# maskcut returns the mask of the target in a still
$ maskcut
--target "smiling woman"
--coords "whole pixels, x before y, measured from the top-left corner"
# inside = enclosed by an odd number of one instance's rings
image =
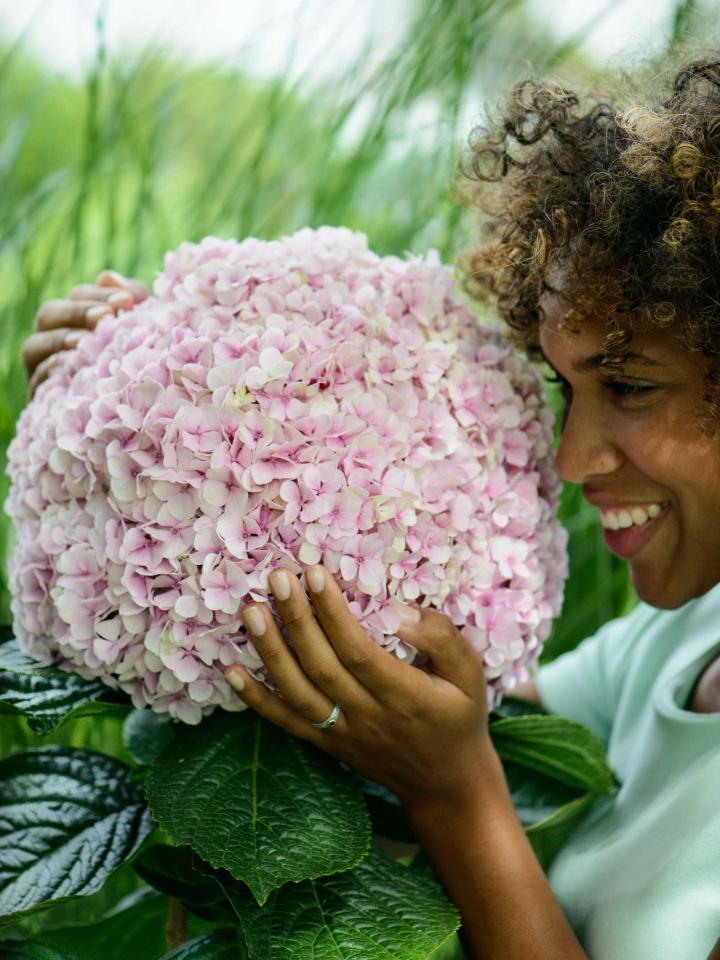
[[[676,75],[666,101],[626,111],[548,84],[524,83],[515,89],[496,125],[473,136],[470,169],[474,200],[487,211],[482,241],[465,259],[470,289],[495,302],[522,347],[550,364],[561,382],[566,406],[556,465],[567,482],[579,485],[600,514],[608,548],[628,562],[641,603],[629,617],[611,622],[572,652],[541,668],[526,694],[554,712],[586,724],[602,739],[622,786],[616,795],[599,800],[544,875],[513,808],[502,766],[489,735],[482,661],[447,615],[424,607],[398,607],[398,639],[425,655],[425,670],[391,657],[373,643],[343,596],[331,569],[314,561],[304,572],[308,593],[292,569],[277,568],[270,579],[278,618],[265,603],[246,603],[241,616],[275,689],[235,662],[224,675],[240,699],[258,714],[394,790],[438,875],[461,911],[466,954],[474,960],[701,960],[720,936],[720,535],[716,521],[720,506],[720,170],[720,59],[690,63]]]
[[[688,63],[674,76],[667,100],[640,99],[625,109],[548,84],[526,82],[513,90],[499,124],[474,133],[466,167],[472,201],[483,210],[483,241],[464,258],[468,285],[477,296],[495,301],[520,346],[549,364],[561,386],[565,409],[557,457],[558,472],[598,509],[608,549],[627,562],[641,605],[539,672],[519,693],[594,729],[607,745],[610,762],[623,784],[617,795],[595,807],[551,866],[548,879],[576,934],[592,960],[622,960],[645,956],[689,960],[706,956],[720,935],[720,611],[720,533],[714,519],[720,510],[720,259],[720,60],[708,59]]]

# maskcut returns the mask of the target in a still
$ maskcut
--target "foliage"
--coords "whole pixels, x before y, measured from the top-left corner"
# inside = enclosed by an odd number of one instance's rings
[[[92,923],[36,929],[29,951],[56,960],[41,944],[75,960],[86,958],[93,942],[112,941],[103,956],[119,958],[138,927],[147,927],[143,951],[152,943],[167,904],[178,901],[213,933],[182,948],[188,957],[205,950],[222,958],[232,943],[252,960],[350,960],[357,957],[420,960],[439,948],[454,935],[459,918],[427,866],[396,863],[369,844],[371,826],[391,834],[398,824],[405,839],[409,828],[397,817],[397,800],[381,788],[373,790],[323,755],[251,714],[216,714],[195,727],[142,724],[131,714],[126,740],[146,762],[127,764],[95,751],[53,745],[16,753],[0,763],[0,924],[12,924],[13,935],[32,930],[23,920],[71,899],[88,899],[129,862],[147,885],[170,899],[162,909],[156,895],[141,891]],[[512,755],[508,778],[520,816],[541,859],[548,860],[594,798],[616,787],[599,742],[581,726],[516,703],[490,719],[499,755]],[[57,710],[59,677],[52,685],[37,689],[29,710],[36,713],[44,696]],[[25,676],[6,669],[0,699],[18,704],[13,689]],[[363,797],[373,791],[372,819]],[[14,650],[8,650],[7,663],[16,664]],[[383,806],[394,808],[392,817],[383,816]],[[115,707],[96,700],[98,709]],[[68,714],[77,708],[67,700]],[[151,836],[163,841],[149,846]]]

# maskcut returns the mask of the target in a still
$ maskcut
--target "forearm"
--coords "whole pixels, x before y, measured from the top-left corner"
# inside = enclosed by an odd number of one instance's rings
[[[449,811],[446,805],[421,803],[408,805],[408,813],[413,827],[448,894],[458,907],[462,916],[462,935],[469,960],[587,960],[587,956],[574,934],[555,897],[515,813],[499,759],[493,750],[489,765],[494,776],[475,790],[475,794]]]

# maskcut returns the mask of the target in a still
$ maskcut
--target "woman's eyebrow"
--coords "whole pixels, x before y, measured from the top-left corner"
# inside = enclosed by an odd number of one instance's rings
[[[607,361],[607,354],[600,352],[580,360],[573,361],[572,366],[575,371],[580,372],[586,372],[598,369],[604,365]],[[623,355],[622,363],[633,363],[646,366],[658,367],[664,365],[659,361],[642,354],[630,352]]]
[[[600,369],[606,361],[606,354],[600,352],[583,359],[573,361],[572,368],[577,372],[586,372]],[[641,365],[652,367],[660,367],[665,365],[662,362],[642,354],[631,352],[624,356],[622,363],[635,363]],[[542,361],[556,373],[560,375],[556,368],[542,350],[540,352]]]

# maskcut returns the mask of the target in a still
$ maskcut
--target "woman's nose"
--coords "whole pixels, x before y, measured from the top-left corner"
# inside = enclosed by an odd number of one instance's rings
[[[568,408],[556,456],[556,466],[561,477],[568,482],[580,484],[586,481],[589,477],[613,473],[621,467],[625,459],[612,436],[612,432],[600,411],[582,407],[575,400]]]

